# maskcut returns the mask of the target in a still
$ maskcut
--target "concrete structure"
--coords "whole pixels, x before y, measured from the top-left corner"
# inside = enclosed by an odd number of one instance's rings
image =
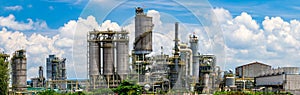
[[[26,51],[22,49],[23,50],[19,50],[15,51],[11,60],[12,80],[12,91],[15,92],[25,92],[27,89],[26,78],[27,80],[27,66]]]
[[[66,58],[61,58],[57,57],[54,55],[49,55],[49,58],[46,59],[47,75],[47,79],[48,81],[61,80],[65,80],[67,79],[66,72],[66,66],[65,64]],[[55,84],[51,85],[50,84],[51,88],[56,89],[62,89],[62,90],[66,89],[66,84],[62,83],[58,84]],[[48,84],[47,86],[49,86]]]
[[[236,68],[235,70],[237,78],[253,78],[259,76],[261,73],[262,72],[266,70],[270,70],[272,68],[270,67],[272,66],[268,65],[258,62],[253,62],[251,63],[237,67]]]

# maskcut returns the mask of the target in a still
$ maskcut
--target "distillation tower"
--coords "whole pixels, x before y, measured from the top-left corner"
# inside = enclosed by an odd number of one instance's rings
[[[133,57],[132,56],[133,68],[137,73],[139,83],[140,82],[144,82],[145,78],[145,73],[151,72],[146,68],[150,65],[149,58],[146,58],[146,55],[150,54],[152,51],[152,30],[154,25],[153,25],[152,21],[152,17],[149,17],[144,13],[143,8],[138,7],[136,8],[135,25],[135,32],[134,49],[132,53]]]
[[[13,92],[23,92],[27,90],[26,77],[27,77],[26,70],[27,70],[26,63],[27,65],[26,59],[27,61],[26,56],[26,51],[22,49],[23,50],[19,50],[15,51],[11,60],[12,61],[11,65],[12,69],[12,88]]]

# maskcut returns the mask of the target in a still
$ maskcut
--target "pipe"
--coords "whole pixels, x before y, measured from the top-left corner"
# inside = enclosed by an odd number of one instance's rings
[[[191,49],[179,49],[180,52],[189,52],[190,58],[190,75],[193,76],[192,74],[193,72],[192,73],[193,69],[192,71],[193,65],[192,67],[193,63],[193,60],[192,62],[193,58],[192,51]]]

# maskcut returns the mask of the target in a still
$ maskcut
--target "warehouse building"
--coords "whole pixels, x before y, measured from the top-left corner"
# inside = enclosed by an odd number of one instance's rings
[[[258,76],[260,76],[261,72],[263,72],[267,70],[271,70],[271,66],[269,65],[258,62],[254,62],[247,64],[246,64],[238,67],[237,66],[235,70],[236,74],[235,84],[237,88],[237,90],[241,91],[242,90],[252,90],[250,89],[254,88],[254,78]]]
[[[294,94],[298,95],[300,91],[300,82],[299,67],[281,67],[283,68],[274,69],[265,71],[261,73],[261,75],[255,78],[256,86],[270,89],[273,91],[286,91],[291,92]]]

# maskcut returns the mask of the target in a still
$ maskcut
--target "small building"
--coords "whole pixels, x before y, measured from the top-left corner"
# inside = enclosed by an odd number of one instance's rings
[[[271,70],[271,66],[269,65],[258,62],[251,62],[253,63],[246,64],[235,68],[236,75],[235,84],[237,86],[237,90],[241,91],[242,90],[252,90],[250,89],[254,88],[254,78],[258,76],[260,76],[261,73],[267,70]]]
[[[261,72],[262,72],[266,70],[270,70],[271,68],[271,66],[269,65],[258,62],[253,62],[251,63],[237,67],[236,68],[235,67],[236,77],[241,78],[253,78],[259,76]]]

